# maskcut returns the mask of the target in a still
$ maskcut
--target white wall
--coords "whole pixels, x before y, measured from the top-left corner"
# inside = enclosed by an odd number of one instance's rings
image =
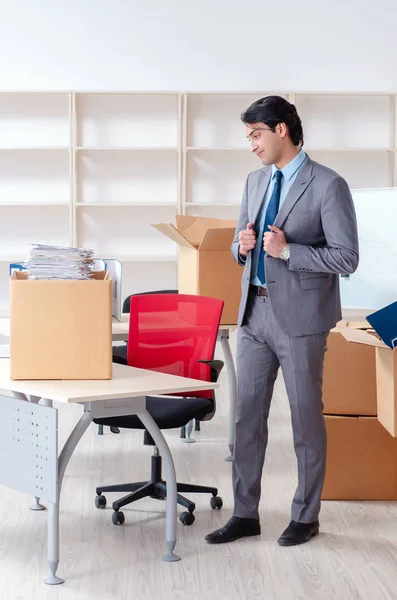
[[[282,2],[255,0],[138,0],[0,0],[0,90],[48,89],[209,90],[393,91],[397,90],[397,38],[395,28],[397,13],[397,2],[393,0],[378,0],[367,5],[361,0],[286,0]]]

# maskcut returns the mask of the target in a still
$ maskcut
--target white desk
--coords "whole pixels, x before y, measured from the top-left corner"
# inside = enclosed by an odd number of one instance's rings
[[[93,418],[132,414],[137,414],[157,445],[164,459],[167,485],[166,514],[166,541],[169,552],[162,558],[167,561],[180,560],[174,553],[176,537],[177,492],[175,470],[170,450],[158,427],[146,409],[146,396],[190,391],[219,388],[217,384],[113,364],[113,380],[56,380],[11,381],[9,377],[9,359],[3,357],[0,361],[0,394],[0,421],[0,485],[5,485],[37,497],[33,509],[40,509],[39,498],[45,498],[48,502],[48,561],[51,575],[44,581],[51,585],[62,583],[63,579],[56,575],[59,561],[59,505],[62,482],[66,467],[74,450]],[[52,401],[68,404],[80,403],[85,411],[58,456],[58,412],[52,405]]]

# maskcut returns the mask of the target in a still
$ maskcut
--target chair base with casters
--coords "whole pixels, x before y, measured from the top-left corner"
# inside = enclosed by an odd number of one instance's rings
[[[113,508],[112,522],[116,525],[124,524],[125,516],[119,509],[141,498],[148,497],[164,500],[166,496],[166,482],[162,479],[161,470],[161,457],[157,448],[149,433],[145,429],[144,445],[154,445],[154,452],[152,457],[150,481],[96,487],[96,508],[105,508],[107,503],[106,499],[102,494],[106,492],[130,492],[112,504]],[[205,398],[186,397],[177,401],[172,397],[164,398],[146,397],[146,408],[160,429],[186,427],[187,423],[193,419],[202,420],[212,409],[212,402]],[[208,493],[212,495],[210,506],[214,509],[220,509],[223,504],[222,500],[218,495],[218,488],[191,484],[177,483],[177,502],[188,510],[180,514],[180,519],[184,525],[192,525],[195,519],[193,513],[196,507],[193,502],[181,495],[182,492],[193,493]],[[98,426],[108,425],[112,428],[116,425],[131,429],[144,429],[143,425],[136,415],[128,415],[130,416],[93,419]],[[214,361],[200,361],[209,365],[211,369],[211,380],[216,381],[223,366],[223,361],[212,360]]]
[[[95,504],[97,508],[105,508],[107,503],[106,497],[102,494],[108,492],[127,492],[129,493],[112,504],[113,511],[112,518],[112,522],[116,525],[122,525],[125,520],[124,513],[120,511],[121,508],[138,500],[143,498],[148,497],[160,500],[165,500],[167,493],[166,483],[162,478],[162,459],[150,435],[145,430],[145,445],[154,445],[154,452],[151,458],[151,473],[149,481],[97,487],[96,494]],[[182,483],[177,483],[177,502],[187,510],[180,514],[180,520],[185,525],[191,525],[196,520],[193,513],[196,504],[181,494],[181,492],[194,493],[207,493],[211,494],[210,505],[212,509],[220,509],[223,504],[222,500],[218,495],[218,488],[192,484]]]

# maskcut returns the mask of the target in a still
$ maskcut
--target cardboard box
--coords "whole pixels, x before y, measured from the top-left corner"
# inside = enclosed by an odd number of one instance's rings
[[[167,223],[153,224],[152,226],[177,243],[179,247],[178,282],[178,293],[194,294],[222,299],[225,303],[221,320],[222,324],[236,324],[241,294],[241,286],[242,268],[232,259],[231,248],[235,233],[236,221],[228,221],[198,217],[183,216],[177,215],[176,220],[176,226]]]
[[[351,417],[325,416],[327,435],[327,458],[326,473],[322,496],[322,500],[397,500],[397,439],[393,439],[382,426],[376,417]]]
[[[340,331],[347,341],[356,344],[375,347],[376,365],[377,407],[377,413],[378,419],[387,430],[393,437],[397,437],[397,351],[393,350],[382,341],[365,331],[357,330],[347,328]]]
[[[112,379],[112,283],[108,273],[104,271],[94,272],[94,280],[86,281],[62,280],[29,280],[26,272],[15,271],[10,278],[10,351],[11,379]]]
[[[324,414],[347,415],[377,415],[376,369],[375,364],[375,347],[356,344],[349,344],[340,331],[344,328],[361,328],[369,325],[362,322],[345,322],[338,323],[337,327],[330,332],[327,341],[327,350],[324,361],[323,388],[323,394]]]

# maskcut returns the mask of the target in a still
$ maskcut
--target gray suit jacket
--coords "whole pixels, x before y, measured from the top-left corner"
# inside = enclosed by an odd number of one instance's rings
[[[339,274],[351,274],[356,270],[358,263],[358,236],[355,212],[350,190],[345,180],[335,172],[308,157],[292,185],[281,207],[274,224],[283,231],[290,246],[290,259],[285,261],[265,255],[266,285],[275,316],[280,327],[287,335],[300,336],[329,331],[341,318]],[[235,261],[244,266],[242,281],[242,294],[239,312],[238,324],[243,325],[250,282],[252,253],[248,254],[245,265],[239,256],[239,232],[245,229],[248,222],[252,222],[258,234],[257,220],[262,202],[271,177],[271,166],[250,173],[246,181],[238,224],[231,250]]]

